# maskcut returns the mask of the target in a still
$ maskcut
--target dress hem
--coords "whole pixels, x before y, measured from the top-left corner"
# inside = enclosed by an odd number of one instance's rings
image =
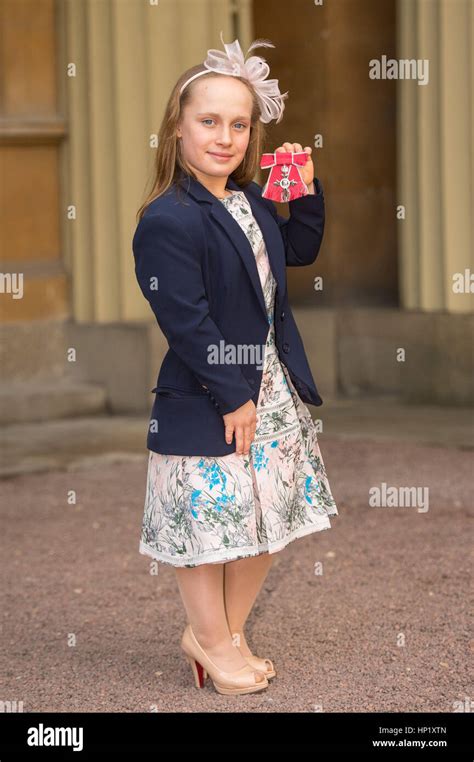
[[[253,546],[246,546],[234,548],[227,551],[217,551],[192,558],[180,558],[176,556],[170,556],[156,550],[142,540],[140,540],[139,547],[139,553],[153,558],[164,563],[177,567],[184,567],[190,564],[194,566],[201,565],[208,563],[225,563],[241,557],[247,557],[256,556],[266,552],[273,554],[284,548],[293,541],[297,539],[315,532],[332,528],[329,517],[327,517],[319,523],[303,527],[279,541],[271,543],[259,543],[257,547]],[[338,516],[338,513],[331,513],[331,517]]]

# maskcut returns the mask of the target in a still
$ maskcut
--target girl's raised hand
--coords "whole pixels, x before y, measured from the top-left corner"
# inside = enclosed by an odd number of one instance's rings
[[[311,157],[312,149],[312,148],[308,146],[303,149],[310,157],[307,161],[305,167],[298,167],[302,178],[306,185],[309,186],[313,180],[315,175],[314,165]],[[281,152],[289,152],[294,153],[303,151],[302,144],[286,142],[275,150]]]

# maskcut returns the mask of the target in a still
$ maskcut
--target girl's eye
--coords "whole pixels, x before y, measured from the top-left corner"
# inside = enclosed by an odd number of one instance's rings
[[[202,123],[210,122],[214,121],[214,120],[210,118],[205,118],[207,119],[202,120]],[[244,130],[246,127],[247,126],[243,123],[237,123],[235,124],[240,124]],[[242,131],[241,129],[240,131]]]

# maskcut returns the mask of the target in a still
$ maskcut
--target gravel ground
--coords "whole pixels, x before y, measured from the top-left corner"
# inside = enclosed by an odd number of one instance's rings
[[[98,461],[83,469],[21,475],[1,482],[3,523],[3,569],[1,699],[23,701],[24,712],[196,712],[400,712],[450,712],[474,695],[468,667],[474,646],[468,630],[470,551],[469,519],[472,515],[472,453],[466,450],[323,436],[320,446],[340,515],[331,519],[332,528],[297,540],[278,553],[248,622],[247,638],[255,653],[274,659],[278,675],[262,693],[230,697],[219,695],[208,680],[203,690],[195,689],[191,670],[179,647],[185,616],[172,566],[159,563],[157,575],[150,574],[151,559],[137,553],[145,492],[146,458],[115,464]],[[369,507],[368,490],[384,482],[390,486],[429,487],[429,510],[423,513],[412,507]],[[69,491],[76,491],[76,504],[69,504]],[[314,574],[317,563],[322,564],[322,574]]]

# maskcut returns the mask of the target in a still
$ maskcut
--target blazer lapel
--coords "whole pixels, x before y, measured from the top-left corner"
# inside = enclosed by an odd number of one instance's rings
[[[211,193],[198,181],[189,175],[185,175],[182,186],[196,201],[210,203],[210,214],[222,228],[241,258],[249,276],[266,319],[267,311],[262,288],[252,247],[240,225],[227,210],[220,200]],[[266,247],[271,269],[277,283],[280,294],[284,293],[285,274],[284,267],[285,260],[282,237],[271,214],[265,208],[263,204],[244,188],[240,188],[230,176],[226,185],[231,189],[243,191],[250,205],[254,216],[261,230]]]

